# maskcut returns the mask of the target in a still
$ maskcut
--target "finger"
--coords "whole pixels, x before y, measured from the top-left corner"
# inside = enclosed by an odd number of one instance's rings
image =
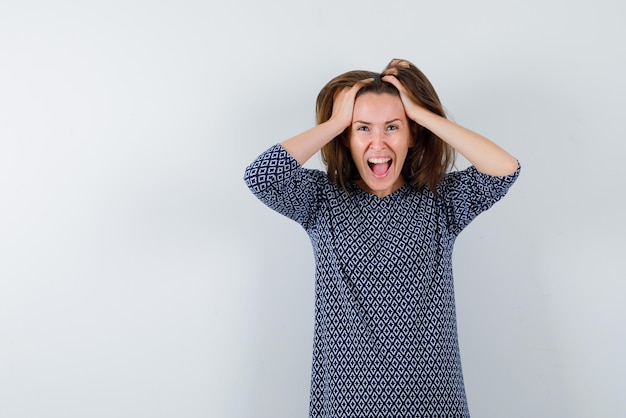
[[[420,102],[408,89],[403,83],[394,76],[385,76],[382,81],[392,84],[399,91],[401,99],[406,106],[410,103],[416,104]]]
[[[334,104],[333,109],[333,114],[338,114],[344,111],[348,112],[351,115],[357,93],[362,88],[376,79],[372,78],[366,78],[356,82],[351,86],[345,86],[336,90],[334,96],[333,100]]]
[[[397,68],[393,67],[386,69],[383,73],[383,75],[397,75],[398,73],[398,72]]]
[[[395,59],[391,62],[393,63],[392,65],[396,67],[410,68],[410,64],[408,61],[401,59]]]
[[[337,88],[334,93],[333,96],[333,100],[335,101],[340,97],[343,95],[347,94],[353,88],[346,86],[345,87]]]
[[[385,82],[387,82],[393,85],[401,92],[402,92],[406,93],[406,89],[404,85],[393,75],[386,75],[381,79]]]
[[[366,85],[369,84],[375,80],[373,77],[372,78],[368,78],[357,81],[353,87],[354,88],[356,87],[360,89],[361,88]]]
[[[346,87],[345,90],[350,93],[355,97],[358,92],[358,91],[366,85],[369,84],[375,80],[374,78],[366,78],[368,79],[363,79],[358,81],[350,88]]]
[[[388,74],[397,75],[398,71],[398,68],[410,68],[411,66],[410,62],[406,60],[394,58],[387,66],[385,70],[384,69],[383,74]]]

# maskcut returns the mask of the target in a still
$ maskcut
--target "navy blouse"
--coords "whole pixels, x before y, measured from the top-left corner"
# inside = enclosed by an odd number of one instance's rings
[[[364,192],[354,183],[348,184],[348,192],[330,182],[325,172],[304,168],[279,145],[274,145],[247,167],[244,178],[251,191],[267,206],[297,222],[307,231],[313,246],[316,266],[315,323],[310,402],[310,417],[386,417],[390,416],[469,417],[459,353],[452,268],[452,254],[455,237],[477,216],[503,197],[519,175],[519,169],[512,175],[501,177],[485,175],[472,167],[448,174],[438,188],[438,198],[426,188],[421,190],[406,184],[393,193],[383,198]]]

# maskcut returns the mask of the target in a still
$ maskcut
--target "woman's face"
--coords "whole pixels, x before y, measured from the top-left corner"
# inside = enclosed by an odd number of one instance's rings
[[[356,182],[363,190],[382,198],[398,190],[406,182],[401,174],[402,168],[409,149],[412,144],[408,120],[403,105],[399,96],[386,93],[381,94],[365,93],[355,100],[353,115],[348,144],[353,159],[360,175],[360,179]]]

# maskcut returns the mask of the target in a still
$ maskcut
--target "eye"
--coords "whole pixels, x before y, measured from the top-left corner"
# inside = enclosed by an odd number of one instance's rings
[[[364,125],[360,126],[358,126],[356,130],[359,131],[369,131],[369,127]]]
[[[387,130],[397,130],[398,128],[398,126],[396,125],[388,125],[387,128]]]

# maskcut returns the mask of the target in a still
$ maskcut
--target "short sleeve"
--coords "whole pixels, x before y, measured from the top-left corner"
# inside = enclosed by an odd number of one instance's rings
[[[457,235],[478,215],[492,206],[506,194],[519,175],[521,168],[518,162],[518,168],[513,174],[505,176],[492,176],[481,172],[472,166],[464,170],[453,172],[448,174],[438,189],[440,200],[444,206],[447,218],[448,228],[452,234]]]
[[[306,229],[308,229],[317,212],[322,189],[326,175],[318,170],[312,170],[303,168],[280,144],[276,144],[256,158],[245,170],[244,180],[254,195],[266,205],[277,212],[297,222]]]

